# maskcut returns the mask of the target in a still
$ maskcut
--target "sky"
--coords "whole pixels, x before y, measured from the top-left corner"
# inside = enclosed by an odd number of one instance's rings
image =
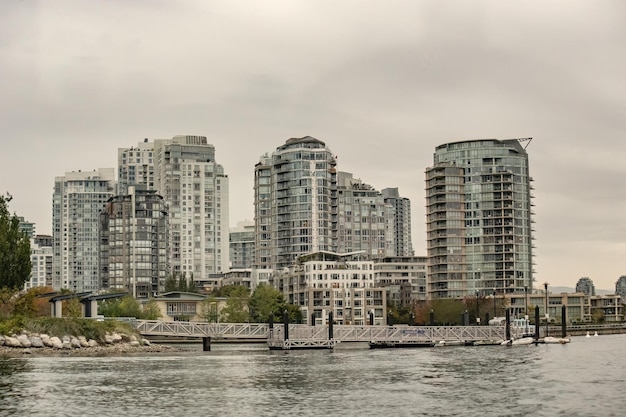
[[[53,178],[69,171],[117,168],[117,148],[134,146],[145,138],[169,138],[178,134],[203,135],[215,146],[217,162],[224,166],[230,182],[230,224],[253,219],[253,168],[263,154],[272,152],[290,138],[310,135],[325,142],[338,159],[338,168],[379,189],[398,186],[401,196],[411,198],[413,242],[417,255],[426,256],[424,170],[432,164],[435,147],[444,143],[475,139],[533,138],[527,148],[535,188],[536,286],[575,286],[580,277],[591,277],[597,289],[614,289],[616,280],[626,273],[626,29],[626,2],[619,0],[439,1],[308,0],[220,1],[116,0],[0,1],[0,192],[14,196],[9,209],[35,223],[39,234],[51,234]]]

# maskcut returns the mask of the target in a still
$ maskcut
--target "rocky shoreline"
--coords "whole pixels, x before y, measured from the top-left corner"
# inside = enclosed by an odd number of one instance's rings
[[[18,335],[6,336],[0,335],[0,357],[11,357],[29,355],[54,356],[96,356],[150,353],[179,352],[183,350],[174,347],[154,344],[147,340],[136,336],[122,333],[107,333],[103,342],[98,342],[92,339],[87,340],[84,336],[76,336],[66,335],[61,338],[44,334],[34,334],[24,332]]]

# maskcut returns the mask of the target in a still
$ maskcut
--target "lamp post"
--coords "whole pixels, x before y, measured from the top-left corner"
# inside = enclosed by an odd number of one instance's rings
[[[476,320],[476,325],[478,326],[480,322],[479,313],[479,292],[477,289],[476,294],[476,317],[475,322]]]
[[[527,302],[528,300],[528,286],[526,286],[524,287],[525,295],[525,304],[524,302],[525,310],[525,332],[527,335],[528,331],[528,326],[529,318]]]
[[[545,288],[546,296],[546,336],[548,336],[548,319],[550,318],[550,314],[548,314],[548,284],[546,281],[543,285],[544,290]]]

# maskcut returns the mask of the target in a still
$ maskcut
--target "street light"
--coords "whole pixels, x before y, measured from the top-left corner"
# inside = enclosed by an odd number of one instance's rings
[[[476,325],[478,326],[480,322],[479,313],[479,302],[478,304],[479,298],[479,293],[477,289],[476,294]]]
[[[546,336],[548,336],[548,319],[550,318],[550,314],[548,314],[548,284],[546,281],[543,285],[544,290],[545,288],[546,294]]]
[[[525,293],[525,304],[524,302],[525,308],[525,333],[528,333],[528,326],[529,318],[527,302],[528,300],[528,286],[526,286],[524,287]]]

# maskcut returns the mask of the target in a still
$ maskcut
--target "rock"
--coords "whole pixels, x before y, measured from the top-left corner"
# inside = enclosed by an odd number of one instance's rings
[[[72,337],[70,341],[72,348],[80,348],[81,346],[80,340],[78,338],[74,337]]]
[[[122,341],[123,339],[121,335],[117,333],[113,333],[112,336],[113,343],[118,343]]]
[[[134,335],[130,335],[130,342],[136,341],[138,340],[136,336],[137,335],[132,334]]]
[[[5,336],[5,345],[9,347],[22,347],[22,345],[18,339],[14,337],[9,336]]]
[[[54,347],[53,344],[52,339],[46,335],[42,335],[41,338],[43,343],[45,347]]]
[[[108,344],[113,344],[113,339],[112,335],[108,334],[106,334],[104,340],[105,338],[105,343]]]
[[[92,339],[91,338],[88,342],[88,346],[91,347],[97,347],[99,346],[98,342]]]
[[[51,344],[52,342],[52,347],[56,349],[62,349],[63,347],[63,343],[57,336],[50,338]]]
[[[17,335],[17,339],[21,345],[21,347],[28,348],[32,347],[31,346],[31,343],[27,335],[26,335],[22,333],[18,337]]]
[[[0,335],[0,346],[3,346],[5,342],[4,336],[2,335]]]
[[[136,341],[131,341],[130,344],[131,347],[136,347],[140,346],[140,343],[139,342],[135,340]]]
[[[71,342],[69,341],[71,340],[69,335],[64,335],[61,339],[61,340],[63,343],[67,342]]]
[[[89,347],[89,344],[86,338],[87,337],[80,335],[82,336],[78,336],[78,339],[80,343],[81,348],[82,347]]]
[[[32,336],[29,338],[30,344],[31,342],[31,347],[36,348],[43,348],[44,346],[42,339],[38,336]]]
[[[31,350],[28,348],[26,348],[22,350],[22,353],[25,354],[32,354]]]
[[[142,339],[141,342],[143,345],[144,346],[151,346],[151,342],[150,341],[146,339]]]
[[[126,342],[130,342],[131,340],[130,336],[126,334],[122,333],[119,334],[121,341]]]
[[[63,341],[65,342],[62,342],[62,349],[72,349],[72,345],[71,342],[67,341],[68,342]]]

